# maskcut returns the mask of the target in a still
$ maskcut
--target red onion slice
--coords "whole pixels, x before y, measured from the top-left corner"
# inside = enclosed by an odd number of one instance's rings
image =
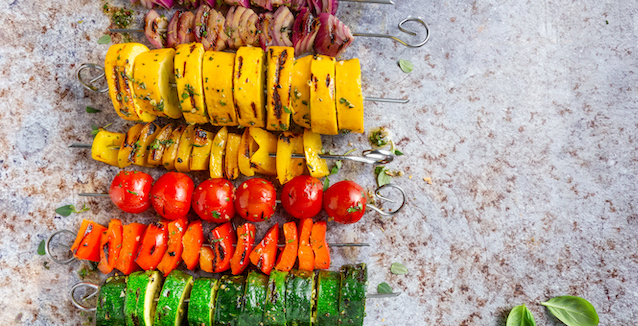
[[[201,4],[195,14],[194,27],[195,37],[197,42],[201,42],[202,38],[202,34],[207,35],[207,28],[206,24],[208,17],[210,13],[211,7],[205,4]]]
[[[307,2],[307,0],[284,0],[284,2],[288,2],[291,9],[297,11],[299,11],[309,6],[309,5]]]
[[[154,4],[152,0],[140,0],[140,4],[144,6],[145,8],[152,9],[154,6]]]
[[[270,27],[271,30],[269,31],[272,38],[272,45],[279,46],[293,46],[293,41],[292,43],[291,37],[294,21],[295,23],[295,18],[291,11],[286,6],[280,6],[273,16],[273,21]]]
[[[226,42],[228,46],[228,48],[235,49],[242,45],[242,41],[239,35],[238,27],[239,27],[241,15],[246,8],[239,6],[232,6],[227,13],[224,26],[224,31],[228,38]]]
[[[178,36],[177,29],[178,31],[178,26],[181,14],[181,11],[177,10],[169,22],[166,37],[166,42],[165,46],[168,47],[174,47],[179,44]]]
[[[211,8],[207,5],[203,4],[199,8],[195,16],[195,25],[194,27],[196,40],[202,44],[206,50],[220,51],[226,48],[226,41],[227,37],[224,31],[224,25],[225,19],[223,15],[217,11]]]
[[[259,41],[258,32],[259,16],[251,9],[246,9],[246,11],[242,14],[241,21],[239,28],[239,32],[240,36],[243,40],[246,45],[259,46]]]
[[[230,49],[236,49],[245,45],[251,45],[255,46],[259,45],[259,40],[257,30],[257,26],[259,22],[259,17],[252,9],[239,6],[235,7],[231,7],[227,14],[225,24],[225,31],[228,36],[227,44]]]
[[[273,4],[271,0],[250,0],[251,4],[255,6],[258,6],[265,9],[269,11],[272,11],[273,9]]]
[[[338,7],[338,0],[306,0],[309,2],[309,6],[313,12],[314,15],[317,16],[322,13],[328,13],[334,15],[336,14]]]
[[[232,6],[241,6],[245,8],[250,8],[250,0],[225,0],[225,3]]]
[[[177,35],[179,40],[179,44],[187,44],[195,41],[195,35],[193,27],[194,27],[195,16],[191,11],[186,11],[181,15],[179,20],[178,27]]]
[[[164,32],[160,32],[160,29],[164,30],[168,27],[168,22],[166,18],[160,15],[154,10],[150,10],[145,17],[145,35],[150,43],[156,48],[163,48],[163,44],[166,37],[165,36]]]
[[[321,24],[318,19],[315,19],[307,8],[302,8],[300,12],[297,16],[294,23],[293,28],[292,40],[295,50],[295,55],[300,55],[307,52],[311,52],[313,49],[313,45]]]
[[[198,7],[200,3],[200,0],[177,0],[178,4],[184,7],[185,9],[190,10]]]
[[[174,1],[172,0],[152,0],[154,3],[166,9],[170,9],[173,7],[174,3]]]
[[[321,24],[314,43],[314,48],[317,53],[330,56],[337,57],[343,53],[352,42],[354,38],[348,27],[340,21],[336,16],[327,13],[323,13],[318,16],[319,23]]]
[[[272,36],[270,33],[270,26],[273,22],[273,13],[269,12],[259,14],[259,28],[260,32],[259,37],[259,41],[260,45],[265,52],[268,46],[272,45]]]

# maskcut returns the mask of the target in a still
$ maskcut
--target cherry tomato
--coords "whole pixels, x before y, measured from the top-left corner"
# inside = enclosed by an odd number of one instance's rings
[[[362,187],[352,181],[341,181],[331,186],[324,194],[323,206],[328,216],[332,217],[337,223],[348,224],[354,223],[360,220],[365,212],[367,199]]]
[[[218,223],[228,222],[235,214],[235,208],[233,204],[235,193],[234,185],[229,181],[225,179],[208,179],[197,186],[193,194],[192,201],[192,207],[196,214],[203,220]]]
[[[149,208],[151,204],[149,199],[149,195],[152,187],[153,179],[149,174],[137,171],[120,171],[113,180],[109,190],[109,195],[113,203],[123,211],[136,214],[144,212]]]
[[[294,178],[284,185],[281,196],[281,203],[285,210],[291,215],[299,219],[315,217],[322,209],[323,187],[321,183],[317,178],[305,175],[294,177]]]
[[[276,202],[276,194],[274,186],[266,180],[261,178],[253,178],[242,183],[236,190],[235,209],[238,215],[251,222],[258,222],[268,220],[274,213]]]
[[[167,219],[172,220],[186,216],[190,209],[191,200],[193,192],[194,184],[191,178],[184,173],[176,172],[168,172],[160,177],[154,184],[151,189],[150,201],[155,210],[163,217]]]

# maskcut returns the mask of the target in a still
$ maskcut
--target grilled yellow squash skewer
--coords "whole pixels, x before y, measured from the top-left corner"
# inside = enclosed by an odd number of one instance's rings
[[[292,110],[290,95],[291,95],[291,83],[294,61],[294,48],[290,47],[270,46],[267,51],[267,62],[266,85],[267,96],[266,109],[266,129],[271,130],[286,130],[290,129],[290,121]]]

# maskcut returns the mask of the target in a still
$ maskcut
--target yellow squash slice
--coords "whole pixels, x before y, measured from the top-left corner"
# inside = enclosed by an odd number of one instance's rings
[[[334,79],[335,73],[335,58],[322,55],[316,55],[313,59],[311,65],[310,102],[310,108],[311,127],[312,131],[319,134],[334,135],[338,134],[336,105],[335,100],[335,83]]]
[[[195,137],[195,126],[189,124],[186,128],[181,136],[179,146],[177,152],[177,157],[175,161],[175,169],[179,172],[190,172],[190,164],[191,154],[193,146],[193,142]]]
[[[293,159],[291,154],[303,154],[303,135],[289,132],[284,132],[278,136],[276,164],[278,181],[283,185],[295,177],[304,173],[304,159]]]
[[[256,47],[242,47],[237,50],[235,61],[233,79],[233,91],[235,106],[237,110],[239,125],[246,127],[265,127],[264,114],[265,95],[264,95],[265,55],[263,49]]]
[[[134,162],[135,152],[136,145],[139,139],[140,135],[140,131],[144,128],[144,124],[140,123],[136,124],[128,130],[121,145],[120,149],[118,153],[118,165],[121,169],[130,165]]]
[[[217,126],[234,126],[238,125],[237,115],[233,95],[233,72],[235,57],[234,53],[211,51],[206,51],[204,56],[203,65],[204,91],[206,105],[211,124]]]
[[[321,159],[319,156],[323,153],[323,148],[320,134],[315,133],[308,129],[305,129],[303,137],[304,151],[306,159],[306,166],[307,166],[311,176],[319,178],[329,175],[329,171],[325,159]]]
[[[266,113],[266,129],[271,130],[286,130],[290,129],[290,120],[292,111],[291,98],[291,83],[294,61],[294,48],[290,47],[270,46],[267,51],[267,65],[266,88],[267,92]]]
[[[178,151],[181,138],[186,128],[183,124],[173,130],[166,144],[167,146],[164,152],[162,159],[162,163],[167,170],[175,170],[175,165],[177,158]]]
[[[171,122],[161,129],[157,135],[154,140],[150,145],[146,165],[152,167],[161,165],[164,152],[171,142],[174,142],[170,138],[172,133],[174,129],[174,126]]]
[[[134,79],[135,101],[142,111],[152,115],[174,119],[178,119],[182,117],[182,113],[179,107],[176,88],[170,86],[175,83],[174,64],[175,50],[171,48],[157,49],[142,53],[136,58],[133,75]]]
[[[109,164],[109,165],[118,166],[118,155],[121,145],[125,138],[125,134],[110,132],[102,128],[100,128],[93,141],[91,151],[91,155],[94,160]]]
[[[348,60],[337,62],[335,75],[336,81],[336,100],[338,128],[340,133],[364,133],[364,113],[363,98],[361,84],[361,70],[359,60],[355,58]]]
[[[228,133],[226,149],[225,166],[225,174],[227,179],[233,180],[239,178],[238,155],[240,142],[241,140],[241,136],[233,133]]]
[[[204,130],[200,128],[196,128],[194,134],[193,148],[191,153],[190,166],[190,171],[203,171],[208,169],[211,152],[211,148],[213,141],[213,135],[211,132]]]
[[[276,162],[276,158],[269,156],[269,153],[277,153],[277,137],[264,129],[253,127],[249,128],[250,135],[258,147],[250,158],[250,162],[255,172],[257,172],[268,175],[277,175]]]
[[[185,119],[188,124],[204,124],[208,122],[208,117],[204,101],[202,67],[203,63],[204,49],[202,43],[192,43],[188,44],[181,44],[176,47],[174,63],[175,78],[177,87],[177,92],[179,103]]]
[[[140,166],[146,166],[147,156],[149,151],[150,145],[155,139],[157,135],[160,131],[160,129],[154,122],[148,122],[141,130],[138,139],[133,150],[130,155],[133,155],[133,164]]]
[[[244,133],[242,134],[238,151],[238,167],[240,172],[246,176],[253,176],[255,172],[254,169],[254,164],[252,164],[250,160],[254,152],[255,145],[251,135],[249,131],[249,128],[245,128]]]
[[[224,178],[224,154],[226,150],[226,145],[228,136],[228,132],[226,127],[222,127],[217,133],[214,137],[210,153],[211,154],[210,159],[209,166],[210,178]],[[235,161],[237,158],[235,156]]]
[[[293,116],[292,117],[295,123],[300,126],[306,128],[311,128],[310,113],[310,85],[310,68],[313,57],[311,56],[306,56],[295,60],[293,68],[293,73],[291,83],[291,100]]]
[[[153,121],[156,117],[143,111],[136,103],[133,82],[134,63],[137,56],[150,50],[145,45],[137,43],[125,43],[112,45],[109,49],[106,55],[104,69],[109,90],[109,94],[115,110],[122,119],[133,121],[141,121],[146,122]]]

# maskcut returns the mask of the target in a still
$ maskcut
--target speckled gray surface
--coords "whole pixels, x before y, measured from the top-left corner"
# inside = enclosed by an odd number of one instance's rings
[[[409,201],[405,211],[392,220],[370,213],[358,224],[347,226],[330,223],[329,241],[369,241],[373,248],[333,250],[334,264],[365,261],[370,265],[370,292],[384,281],[403,294],[398,298],[369,301],[365,325],[503,325],[511,307],[524,303],[533,311],[538,325],[561,325],[539,303],[553,296],[568,294],[587,298],[598,310],[602,325],[631,325],[638,316],[638,217],[637,84],[638,4],[630,1],[433,1],[407,0],[394,6],[343,4],[338,15],[356,31],[392,31],[401,18],[410,14],[424,17],[433,32],[428,45],[412,50],[385,40],[357,39],[344,56],[361,58],[365,94],[411,98],[410,105],[366,103],[366,129],[384,125],[392,130],[399,148],[406,154],[389,167],[405,171],[406,176],[394,180],[408,191]],[[82,62],[102,62],[108,46],[95,43],[110,24],[100,1],[59,1],[7,0],[0,2],[0,137],[0,235],[0,325],[76,325],[88,322],[90,314],[82,314],[69,303],[66,293],[79,279],[80,264],[43,266],[47,258],[35,254],[39,242],[56,229],[77,229],[83,217],[103,223],[116,216],[127,222],[153,220],[151,212],[138,217],[121,213],[108,202],[77,197],[78,192],[104,190],[118,169],[92,161],[88,152],[66,148],[70,142],[89,142],[91,126],[114,122],[112,129],[120,131],[131,124],[118,119],[105,95],[86,92],[73,77]],[[333,180],[352,178],[370,190],[374,185],[373,167],[347,163]],[[350,135],[323,139],[326,147],[340,152],[352,147],[362,149],[368,146],[364,136]],[[59,205],[84,203],[92,210],[62,218],[53,212]],[[403,262],[411,272],[401,277],[390,273],[392,262]],[[411,74],[402,73],[396,64],[399,59],[409,59],[416,66]],[[85,106],[103,109],[99,114],[86,114]],[[276,222],[288,219],[280,210]]]

